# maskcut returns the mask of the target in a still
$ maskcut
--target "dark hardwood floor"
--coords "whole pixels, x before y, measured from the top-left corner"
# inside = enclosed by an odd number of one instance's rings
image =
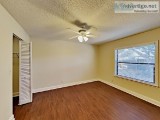
[[[116,89],[100,82],[95,82],[91,83],[64,88],[35,94],[34,95],[33,103],[24,105],[22,106],[15,105],[14,108],[14,113],[16,120],[160,120],[160,108],[144,101]]]

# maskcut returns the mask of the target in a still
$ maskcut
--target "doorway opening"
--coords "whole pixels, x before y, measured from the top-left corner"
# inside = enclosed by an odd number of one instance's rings
[[[20,105],[26,104],[32,102],[32,44],[29,40],[28,42],[24,41],[20,38],[13,34],[13,66],[12,64],[13,68],[13,83],[13,113],[15,109],[18,105]]]
[[[12,54],[13,58],[12,57],[13,61],[12,63],[13,65],[12,64],[13,68],[12,72],[13,70],[12,74],[13,76],[12,75],[13,80],[12,84],[13,88],[12,86],[13,90],[13,113],[14,111],[14,106],[18,105],[19,99],[19,72],[20,74],[19,69],[19,45],[20,39],[14,35],[13,36],[13,56]]]

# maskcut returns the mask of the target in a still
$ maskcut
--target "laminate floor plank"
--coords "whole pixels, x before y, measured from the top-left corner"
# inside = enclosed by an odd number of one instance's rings
[[[15,119],[18,120],[160,120],[160,108],[144,101],[137,98],[121,91],[105,84],[97,81],[98,82],[95,82],[79,85],[48,91],[34,94],[32,103],[20,106],[14,104],[14,111]]]

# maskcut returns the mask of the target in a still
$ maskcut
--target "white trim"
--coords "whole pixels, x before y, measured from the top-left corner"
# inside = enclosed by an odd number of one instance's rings
[[[19,96],[19,92],[14,92],[13,95],[13,97],[18,97]]]
[[[52,90],[60,88],[72,86],[81,84],[88,83],[96,81],[98,81],[98,79],[91,79],[91,80],[77,81],[78,82],[67,83],[59,85],[58,85],[47,87],[35,89],[33,89],[33,93],[44,92],[45,91]]]
[[[31,103],[33,100],[33,95],[32,92],[33,94],[32,90],[33,88],[32,84],[33,86],[32,82],[33,84],[32,78],[33,80],[32,73],[32,42],[30,42],[30,68],[31,66],[30,70],[30,74],[31,82],[30,80],[31,84],[31,87],[30,85],[31,91]]]
[[[13,115],[8,119],[11,120],[15,120],[14,115]]]
[[[18,101],[20,104],[20,100],[21,94],[20,96],[21,90],[21,82],[22,84],[21,80],[21,75],[22,77],[21,73],[22,75],[21,70],[21,48],[22,50],[21,44],[23,40],[22,40],[20,41],[19,42],[19,101]]]
[[[148,97],[138,93],[132,91],[122,87],[114,84],[105,80],[102,80],[100,79],[98,80],[108,85],[118,89],[129,94],[141,99],[155,105],[159,107],[160,107],[160,102]]]

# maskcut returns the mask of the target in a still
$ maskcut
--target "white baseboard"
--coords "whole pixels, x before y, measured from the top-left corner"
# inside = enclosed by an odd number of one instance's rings
[[[13,92],[13,97],[18,97],[19,96],[19,92],[15,92],[14,94]]]
[[[14,115],[13,115],[8,119],[11,120],[15,120]]]
[[[45,91],[52,90],[60,88],[72,86],[81,84],[88,83],[96,81],[98,81],[98,79],[92,79],[90,80],[79,81],[75,82],[69,83],[58,85],[47,87],[35,89],[33,89],[33,93],[44,92]]]
[[[118,89],[122,91],[132,95],[143,100],[155,105],[159,107],[160,107],[160,102],[148,97],[138,93],[132,91],[122,87],[114,84],[106,81],[104,80],[99,79],[99,81],[100,81],[108,85]]]

